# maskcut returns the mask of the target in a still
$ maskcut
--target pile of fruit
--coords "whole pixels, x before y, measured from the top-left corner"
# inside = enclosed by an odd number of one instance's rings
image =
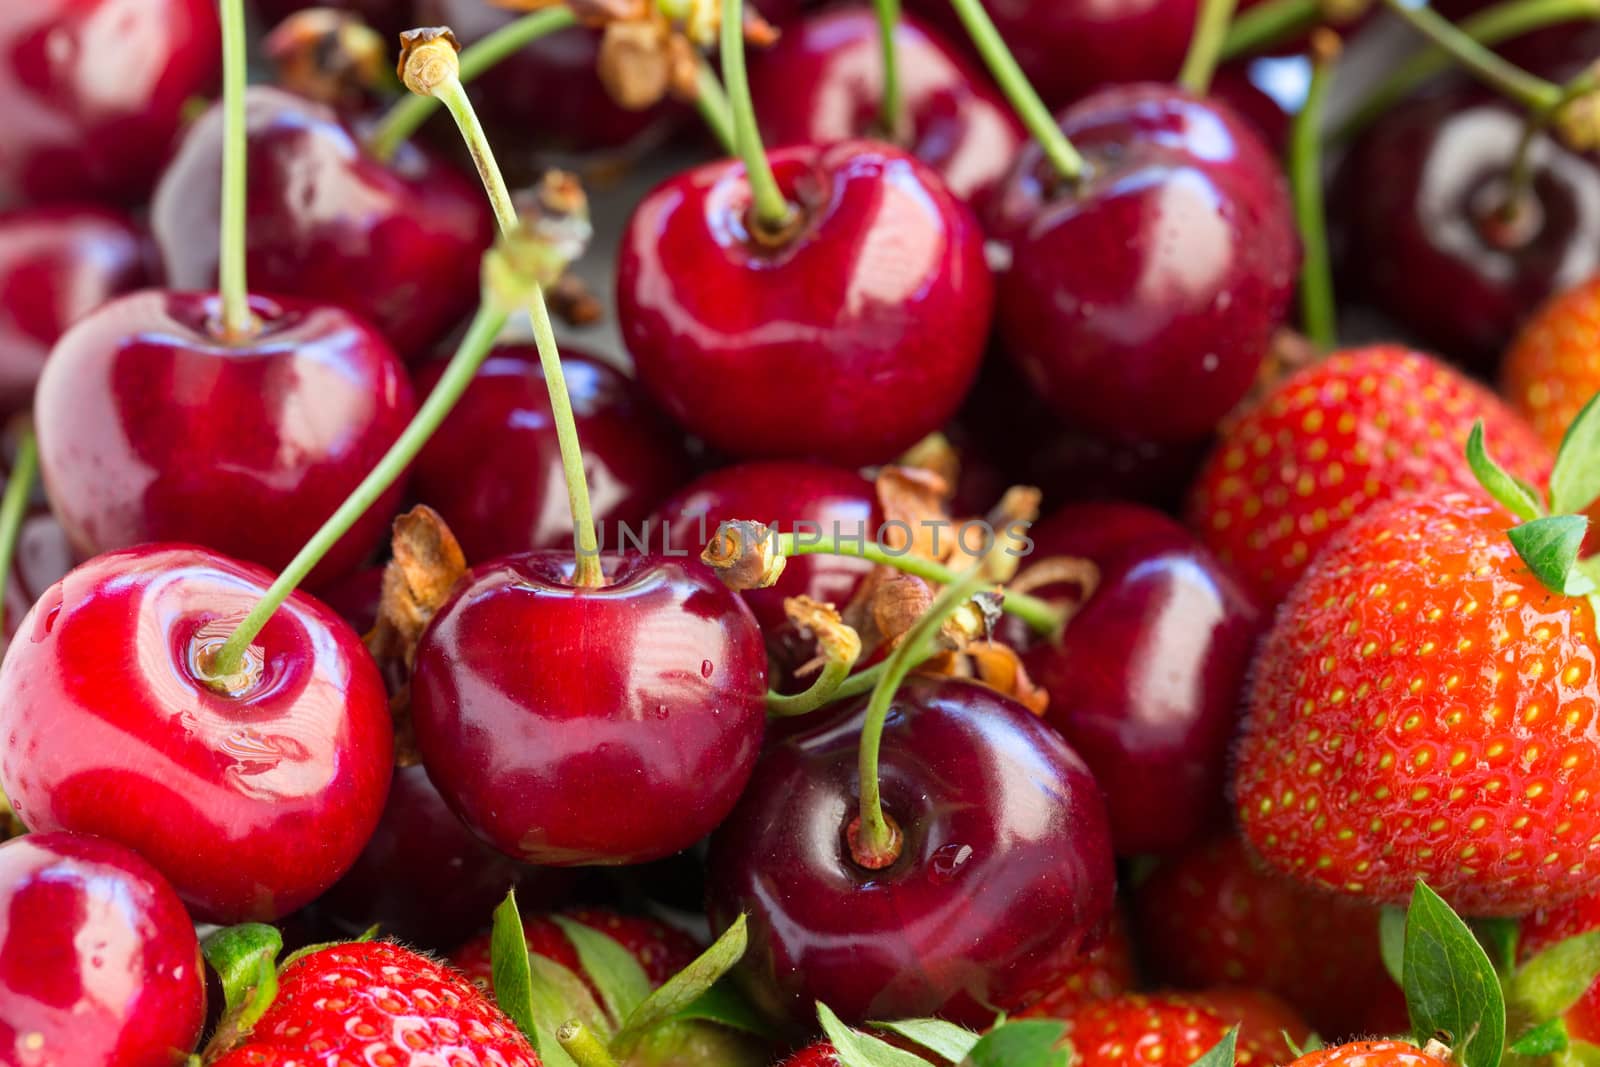
[[[1381,0],[959,0],[463,0],[0,0],[0,591],[0,1067],[1593,1067],[1600,1062],[1600,620],[1600,96],[1600,6],[1593,0]],[[620,350],[578,350],[598,322],[614,326]]]

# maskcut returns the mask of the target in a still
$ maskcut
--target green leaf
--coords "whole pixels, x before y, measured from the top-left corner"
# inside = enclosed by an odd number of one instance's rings
[[[531,997],[534,1026],[533,1042],[546,1067],[577,1067],[572,1057],[557,1039],[556,1032],[569,1020],[578,1020],[604,1044],[612,1032],[612,1026],[582,978],[564,966],[536,953],[528,954],[531,979]]]
[[[1490,495],[1520,519],[1527,521],[1542,517],[1546,512],[1536,491],[1500,466],[1488,453],[1485,446],[1483,421],[1479,418],[1473,425],[1466,443],[1465,454],[1470,468],[1480,484]]]
[[[772,1025],[733,986],[729,980],[725,979],[718,982],[687,1006],[672,1016],[672,1021],[707,1021],[763,1038],[776,1037]]]
[[[1485,951],[1465,924],[1434,891],[1419,880],[1414,891],[1406,923],[1403,983],[1414,1034],[1420,1044],[1442,1032],[1454,1047],[1455,1062],[1471,1067],[1498,1067],[1504,1048],[1507,1014],[1498,976]]]
[[[1057,1020],[1029,1019],[1002,1023],[991,1029],[974,1047],[962,1062],[963,1067],[1067,1067],[1072,1055],[1071,1050],[1064,1042],[1065,1024]]]
[[[1597,408],[1598,394],[1589,400],[1570,425],[1560,446],[1550,480],[1551,509],[1564,514],[1585,511],[1600,495],[1600,412]]]
[[[1543,1056],[1565,1051],[1569,1045],[1569,1037],[1563,1020],[1555,1018],[1534,1027],[1527,1031],[1514,1043],[1510,1046],[1510,1051],[1524,1056]]]
[[[652,984],[647,973],[630,951],[615,939],[596,929],[564,916],[552,915],[551,919],[558,925],[574,947],[580,962],[592,984],[597,988],[616,1028],[652,993]]]
[[[1239,1027],[1234,1026],[1212,1047],[1191,1065],[1191,1067],[1234,1067],[1236,1060],[1236,1047]]]
[[[948,1021],[930,1018],[869,1023],[874,1028],[895,1033],[951,1062],[959,1062],[967,1057],[982,1036]]]
[[[1403,986],[1403,974],[1406,920],[1405,909],[1395,906],[1384,906],[1380,912],[1379,927],[1380,951],[1385,968],[1397,986]]]
[[[1571,1040],[1567,1048],[1553,1055],[1554,1062],[1559,1067],[1600,1067],[1600,1046],[1581,1040]]]
[[[842,1067],[928,1067],[928,1061],[914,1054],[895,1047],[880,1039],[847,1027],[826,1005],[817,1002],[818,1019],[823,1031],[833,1045]]]
[[[1476,937],[1489,953],[1498,973],[1508,975],[1516,969],[1516,954],[1520,928],[1517,920],[1502,918],[1481,918],[1471,920],[1468,925]]]
[[[1600,930],[1592,930],[1563,940],[1540,952],[1515,972],[1506,988],[1506,996],[1535,1020],[1553,1020],[1566,1013],[1600,976]]]
[[[224,994],[225,1024],[231,1034],[246,1034],[271,1004],[277,993],[277,957],[282,948],[282,937],[277,929],[267,924],[247,923],[219,930],[206,939],[203,948],[204,957],[219,976]]]
[[[520,913],[513,889],[495,910],[491,939],[491,964],[493,989],[500,1008],[530,1040],[547,1067],[578,1067],[555,1038],[553,1030],[568,1018],[554,989],[557,984],[549,979],[535,984],[534,963],[535,958],[528,950]]]
[[[1519,555],[1536,577],[1551,591],[1562,595],[1581,596],[1595,591],[1595,584],[1578,566],[1579,554],[1588,528],[1588,518],[1578,515],[1555,515],[1525,523],[1508,531],[1508,536]]]
[[[671,1019],[707,992],[743,957],[748,941],[746,916],[742,915],[707,949],[685,968],[653,992],[629,1014],[617,1034],[614,1044],[620,1048],[626,1048],[654,1027]]]

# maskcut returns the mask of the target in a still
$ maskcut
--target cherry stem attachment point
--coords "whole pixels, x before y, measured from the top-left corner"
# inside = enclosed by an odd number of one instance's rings
[[[1238,0],[1201,0],[1189,48],[1177,79],[1180,86],[1197,97],[1205,95],[1209,90]]]
[[[230,344],[247,340],[255,334],[258,325],[249,303],[246,269],[247,235],[247,159],[248,119],[246,101],[248,66],[243,0],[222,0],[220,7],[223,53],[223,155],[221,175],[221,203],[219,263],[219,291],[222,305],[220,327],[223,339]]]
[[[456,404],[492,348],[509,318],[510,310],[486,295],[458,348],[435,387],[400,436],[356,488],[286,566],[259,601],[204,666],[211,679],[222,681],[238,675],[249,649],[275,611],[301,583],[323,557],[403,474],[429,439]]]
[[[1266,0],[1232,17],[1220,45],[1219,60],[1226,61],[1266,50],[1296,38],[1319,23],[1323,15],[1321,0]]]
[[[730,156],[738,154],[732,122],[731,107],[727,94],[710,63],[702,55],[697,61],[695,103],[698,111],[706,125],[722,148]]]
[[[1299,289],[1302,326],[1309,339],[1326,351],[1336,345],[1336,317],[1332,273],[1327,234],[1322,171],[1321,130],[1326,98],[1342,45],[1332,30],[1320,29],[1314,32],[1311,45],[1312,73],[1306,99],[1291,126],[1288,165],[1295,217],[1303,249],[1303,261]]]
[[[1384,0],[1387,6],[1415,30],[1445,52],[1478,80],[1532,112],[1549,110],[1561,102],[1562,88],[1528,72],[1497,55],[1429,7],[1413,7],[1405,0]]]
[[[1037,141],[1059,177],[1068,182],[1078,181],[1084,173],[1085,163],[1025,75],[980,0],[950,0],[975,47],[1030,135]]]
[[[783,233],[792,221],[795,210],[782,193],[761,141],[747,73],[744,40],[742,0],[722,0],[720,48],[724,79],[729,97],[734,143],[744,164],[752,198],[752,224],[762,231],[773,234]]]
[[[0,606],[3,601],[14,566],[14,561],[21,530],[38,472],[38,455],[36,438],[31,423],[25,421],[17,443],[16,452],[0,504]]]
[[[881,126],[891,141],[898,139],[902,132],[905,119],[896,38],[901,18],[901,0],[875,0],[874,4],[878,22],[883,71],[883,88],[879,119]]]
[[[441,101],[454,119],[476,166],[503,238],[514,238],[521,226],[520,216],[483,127],[458,75],[455,41],[448,31],[418,38],[415,31],[402,37],[406,43],[402,61],[403,80],[412,93],[425,93]],[[579,437],[542,284],[533,286],[527,302],[527,310],[550,401],[573,523],[576,560],[573,583],[591,589],[605,583]]]
[[[459,57],[459,80],[467,85],[528,45],[546,36],[576,25],[577,20],[571,9],[563,5],[528,14],[491,33],[462,51]],[[394,105],[383,117],[367,138],[367,150],[378,161],[389,161],[398,150],[439,109],[439,102],[433,97],[409,94]]]
[[[605,1045],[593,1031],[576,1019],[566,1022],[557,1029],[555,1036],[561,1047],[579,1067],[617,1067],[617,1062]]]

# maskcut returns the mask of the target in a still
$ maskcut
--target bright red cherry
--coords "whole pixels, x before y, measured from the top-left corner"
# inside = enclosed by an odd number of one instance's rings
[[[413,474],[413,495],[441,513],[471,562],[532,549],[570,548],[573,532],[547,386],[534,345],[508,344],[495,348],[453,410],[420,453]],[[685,481],[690,466],[681,438],[627,377],[605,362],[566,348],[560,356],[581,443],[593,509],[607,548],[626,552],[628,532],[642,541],[650,508]],[[419,390],[429,392],[441,373],[433,366],[419,375]]]
[[[205,1018],[204,968],[194,928],[176,894],[155,869],[127,848],[99,838],[69,833],[31,834],[0,845],[0,1061],[20,1067],[151,1067],[182,1062],[198,1041]]]
[[[7,102],[5,120],[0,126],[0,203],[23,201],[102,200],[135,204],[145,198],[182,123],[189,99],[213,90],[220,65],[219,27],[214,0],[27,0],[0,5],[0,98]]]
[[[935,30],[910,16],[904,16],[895,33],[903,106],[909,127],[905,137],[889,137],[880,120],[883,87],[882,52],[876,15],[865,9],[839,9],[809,16],[785,27],[777,45],[752,57],[751,85],[766,142],[776,145],[831,142],[856,137],[877,137],[896,141],[939,173],[949,191],[971,203],[981,216],[989,196],[1007,176],[1025,137],[1009,105],[982,73]]]
[[[855,862],[845,833],[859,810],[857,752],[865,704],[836,715],[769,748],[757,767],[751,787],[711,843],[709,908],[714,927],[725,928],[741,911],[749,914],[751,944],[740,969],[744,986],[763,1010],[805,1026],[820,999],[849,1021],[936,1015],[978,1027],[1042,994],[1066,976],[1086,940],[1098,933],[1113,907],[1114,871],[1105,812],[1093,777],[1058,734],[1022,707],[992,690],[968,682],[914,680],[898,691],[882,738],[880,774],[884,808],[905,836],[901,856],[885,869],[867,870]]]
[[[247,94],[249,193],[247,209],[247,270],[256,291],[341,305],[371,322],[406,357],[426,353],[474,309],[479,291],[478,263],[492,236],[492,224],[481,191],[466,177],[422,149],[403,144],[387,165],[371,157],[332,110],[274,88],[257,86]],[[224,116],[219,106],[195,121],[156,190],[150,221],[170,287],[201,290],[216,285]]]
[[[1032,638],[1023,658],[1031,678],[1051,696],[1046,716],[1087,764],[1105,796],[1114,844],[1119,855],[1165,852],[1189,842],[1225,818],[1224,784],[1244,685],[1264,616],[1239,581],[1181,525],[1156,511],[1134,505],[1107,503],[1066,507],[1029,529],[1034,546],[1030,562],[1065,556],[1091,561],[1098,570],[1098,583],[1056,640]],[[1031,591],[1041,596],[1073,595],[1072,586],[1051,584]]]
[[[71,325],[114,297],[148,285],[149,254],[144,237],[128,217],[102,206],[61,204],[0,213],[0,411],[30,408],[35,384],[50,350]]]
[[[954,412],[974,378],[988,332],[994,287],[976,219],[927,166],[897,149],[868,141],[843,141],[827,146],[792,146],[768,154],[780,189],[796,211],[793,233],[765,236],[752,223],[752,199],[743,164],[730,160],[704,165],[660,185],[638,205],[626,231],[618,261],[618,323],[644,385],[679,423],[734,457],[817,457],[848,466],[889,459],[938,427]]]
[[[1111,83],[1171,80],[1178,74],[1193,34],[1199,7],[1197,0],[984,0],[984,7],[1034,87],[1051,107],[1063,106],[1091,89]],[[954,40],[968,39],[948,0],[913,0],[912,5],[948,28]]]
[[[286,299],[251,298],[260,331],[245,343],[224,343],[215,330],[220,301],[212,294],[151,291],[124,297],[90,315],[61,340],[41,377],[35,408],[42,474],[54,508],[75,547],[85,556],[148,541],[187,540],[278,570],[338,507],[400,433],[414,411],[411,384],[397,356],[372,328],[343,310]],[[382,539],[402,493],[395,486],[320,563],[313,580],[335,577],[355,567]]]
[[[1061,114],[1059,125],[1086,159],[1086,173],[1075,183],[1057,177],[1034,142],[1024,149],[1014,176],[997,201],[993,231],[1011,246],[1011,265],[998,288],[997,321],[1006,352],[1045,400],[1078,429],[1123,440],[1180,441],[1204,437],[1248,390],[1286,309],[1299,260],[1285,184],[1275,162],[1256,134],[1226,106],[1164,84],[1113,87],[1085,98]]]
[[[782,533],[815,534],[820,538],[878,540],[881,518],[873,483],[856,471],[814,463],[769,461],[739,464],[704,474],[661,505],[651,521],[652,550],[687,551],[696,558],[724,522],[758,517]],[[791,631],[783,606],[784,598],[803,595],[843,609],[873,565],[865,561],[843,555],[810,555],[790,557],[778,582],[770,588],[741,592],[771,645],[783,643]],[[808,652],[788,666],[796,666],[813,653]]]
[[[98,835],[133,848],[163,873],[199,920],[221,923],[280,918],[321,894],[352,864],[379,820],[392,769],[392,731],[383,683],[369,654],[349,626],[312,598],[295,592],[267,621],[231,691],[218,691],[204,675],[203,663],[263,595],[273,576],[261,568],[191,546],[159,544],[101,555],[78,568],[46,592],[25,619],[0,668],[0,784],[24,824],[37,831],[67,830]]]
[[[431,623],[417,651],[410,693],[418,746],[431,779],[454,809],[480,836],[510,856],[551,866],[637,863],[670,855],[695,843],[725,818],[749,778],[763,734],[767,664],[759,630],[745,605],[696,561],[637,555],[605,558],[606,584],[589,588],[575,584],[570,554],[530,553],[485,563],[473,570]]]

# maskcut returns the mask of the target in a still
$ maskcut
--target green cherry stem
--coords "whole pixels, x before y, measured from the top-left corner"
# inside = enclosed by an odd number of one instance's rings
[[[475,164],[503,237],[517,233],[520,223],[518,212],[477,114],[459,78],[455,43],[448,37],[415,37],[415,31],[402,38],[406,41],[402,64],[405,84],[413,93],[426,94],[441,101],[454,119]],[[573,525],[576,557],[573,582],[580,587],[597,587],[605,582],[577,428],[542,285],[534,285],[526,305],[552,409]]]
[[[486,284],[484,298],[463,339],[436,386],[399,437],[358,486],[285,567],[256,605],[203,666],[211,679],[225,685],[240,672],[247,650],[280,605],[299,585],[321,559],[376,502],[404,472],[455,405],[502,332],[512,310],[512,304],[492,292]]]
[[[1600,19],[1600,0],[1505,0],[1465,19],[1456,26],[1457,30],[1481,46],[1489,47],[1538,29],[1564,22]],[[1452,54],[1432,45],[1421,48],[1399,64],[1375,86],[1338,129],[1336,139],[1347,140],[1390,109],[1428,79],[1448,69],[1453,61]]]
[[[725,82],[729,98],[734,142],[745,167],[747,180],[751,190],[753,224],[767,233],[782,233],[792,221],[794,210],[780,189],[761,140],[747,74],[744,39],[742,0],[722,0],[720,49]]]
[[[816,678],[806,690],[795,694],[785,694],[769,690],[765,700],[767,714],[772,717],[781,718],[795,717],[807,714],[837,699],[840,688],[851,676],[852,662],[828,659]]]
[[[897,859],[903,846],[903,835],[883,812],[879,774],[882,735],[896,691],[910,672],[931,654],[934,640],[944,622],[987,584],[985,561],[980,560],[945,587],[917,623],[906,633],[885,662],[884,670],[871,691],[859,742],[858,767],[860,800],[859,821],[848,843],[853,858],[862,867],[879,871]]]
[[[1300,36],[1321,21],[1323,14],[1321,0],[1267,0],[1233,16],[1221,42],[1219,59],[1224,61],[1259,52]]]
[[[1055,119],[1027,78],[979,0],[952,0],[952,4],[974,45],[1031,136],[1038,142],[1060,178],[1071,183],[1082,177],[1085,167],[1083,159],[1060,128]]]
[[[459,80],[466,85],[536,40],[578,24],[570,8],[560,6],[528,14],[491,33],[461,52],[459,59]],[[394,104],[367,138],[367,149],[379,161],[389,161],[402,145],[438,110],[439,102],[433,98],[411,94]]]
[[[37,442],[30,422],[25,424],[17,443],[16,453],[3,495],[0,499],[0,605],[3,600],[14,565],[16,549],[38,471]]]
[[[597,1035],[580,1021],[574,1019],[566,1022],[557,1029],[555,1036],[560,1046],[579,1067],[618,1067],[616,1059]]]
[[[1291,126],[1288,166],[1295,216],[1303,248],[1303,260],[1299,290],[1302,325],[1309,339],[1326,351],[1336,344],[1336,316],[1323,191],[1321,129],[1326,99],[1340,50],[1339,39],[1331,30],[1317,30],[1311,42],[1312,76],[1304,104]]]
[[[726,153],[731,156],[737,154],[737,146],[731,116],[731,105],[726,92],[711,65],[704,57],[700,57],[697,65],[695,103],[698,111],[706,125]]]
[[[255,334],[258,325],[249,305],[246,271],[247,122],[246,103],[247,77],[246,29],[243,0],[223,0],[220,6],[223,52],[223,108],[224,118],[219,265],[219,288],[221,300],[220,328],[225,341],[232,343],[246,340]]]
[[[901,0],[875,0],[874,4],[878,21],[883,70],[883,91],[879,117],[882,129],[893,139],[903,130],[904,113],[898,56],[895,40],[901,17]]]
[[[1534,75],[1507,61],[1479,43],[1471,36],[1428,7],[1413,7],[1404,0],[1384,0],[1387,6],[1415,30],[1449,55],[1453,60],[1486,85],[1532,112],[1553,108],[1561,98],[1561,87]]]
[[[1187,54],[1177,79],[1179,85],[1195,96],[1203,96],[1208,92],[1238,0],[1202,0],[1197,15],[1196,24]]]

